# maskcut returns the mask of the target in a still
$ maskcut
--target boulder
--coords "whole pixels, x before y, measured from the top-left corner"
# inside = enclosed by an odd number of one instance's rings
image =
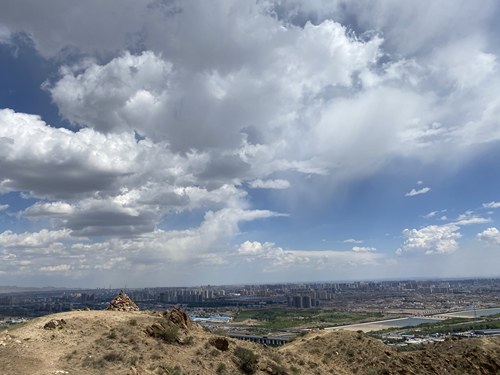
[[[168,322],[177,327],[186,331],[190,330],[193,326],[193,324],[186,312],[178,308],[175,307],[170,310],[165,311],[162,315]]]
[[[210,340],[210,344],[218,349],[218,350],[223,351],[227,351],[229,347],[229,342],[227,338],[221,337],[217,337]]]

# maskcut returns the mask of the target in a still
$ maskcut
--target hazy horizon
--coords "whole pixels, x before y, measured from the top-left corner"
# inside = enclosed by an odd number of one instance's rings
[[[362,283],[367,283],[372,282],[376,283],[393,282],[406,282],[410,281],[423,282],[467,281],[474,280],[496,280],[500,278],[496,276],[486,276],[482,277],[462,277],[428,278],[424,277],[420,278],[388,278],[372,279],[318,280],[314,281],[278,282],[272,282],[268,283],[264,282],[245,283],[211,284],[157,285],[142,286],[124,285],[112,285],[91,287],[85,286],[59,286],[55,285],[35,286],[0,285],[0,293],[2,293],[2,288],[36,289],[73,290],[91,290],[95,289],[116,290],[125,290],[165,288],[194,288],[209,287],[213,288],[222,287],[233,287],[253,285],[253,286],[272,285],[302,285],[325,284]]]

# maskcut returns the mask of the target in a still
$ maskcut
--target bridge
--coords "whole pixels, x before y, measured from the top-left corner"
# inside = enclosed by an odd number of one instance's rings
[[[287,343],[292,340],[290,338],[282,337],[277,337],[263,336],[255,335],[241,334],[229,333],[228,336],[236,339],[258,343],[263,345],[272,346],[279,346],[283,345]]]

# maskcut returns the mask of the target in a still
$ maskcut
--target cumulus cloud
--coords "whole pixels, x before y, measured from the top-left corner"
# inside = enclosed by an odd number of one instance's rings
[[[500,245],[500,231],[495,227],[491,227],[489,228],[488,228],[482,232],[477,234],[477,238],[481,241],[483,241],[491,245]]]
[[[463,236],[460,232],[461,227],[465,226],[490,223],[491,219],[478,216],[472,210],[468,210],[461,214],[454,220],[446,224],[440,225],[432,225],[426,226],[420,229],[404,229],[402,233],[405,240],[402,246],[396,250],[396,254],[400,255],[406,252],[423,252],[426,254],[449,254],[453,253],[458,249],[459,245],[458,240]],[[435,211],[424,217],[433,217],[439,212]],[[444,215],[440,220],[449,220]]]
[[[405,196],[409,197],[413,197],[414,196],[428,193],[431,189],[428,187],[423,187],[423,188],[416,190],[417,189],[412,189],[411,191],[406,193]]]
[[[0,211],[3,211],[8,209],[9,207],[9,205],[7,204],[0,204]]]
[[[314,100],[329,86],[353,86],[352,78],[357,72],[368,69],[376,62],[382,40],[376,36],[369,40],[362,41],[349,34],[344,26],[329,19],[318,25],[308,23],[302,28],[291,26],[287,28],[266,14],[255,12],[256,22],[263,21],[269,29],[267,33],[254,32],[252,43],[259,42],[263,47],[245,61],[241,61],[229,71],[223,67],[193,66],[187,61],[167,61],[160,52],[149,50],[135,56],[127,52],[104,65],[89,61],[83,66],[63,67],[60,80],[46,86],[63,115],[72,122],[102,131],[133,129],[150,138],[167,140],[173,150],[184,152],[191,149],[206,150],[213,148],[236,149],[241,143],[243,134],[252,129],[253,136],[262,138],[259,143],[273,143],[277,136],[288,138],[297,134],[288,134],[289,127],[299,123],[304,101]],[[230,43],[225,49],[226,60],[234,52],[248,46]],[[246,34],[235,33],[236,42],[248,43]],[[174,17],[184,18],[187,13],[181,12]],[[252,28],[252,20],[246,19],[247,27]],[[196,13],[200,11],[187,6],[188,10]],[[213,14],[209,9],[203,18]],[[204,39],[213,35],[209,33]]]
[[[408,252],[423,252],[426,254],[447,254],[455,252],[458,248],[458,244],[457,240],[462,237],[461,233],[459,231],[460,227],[458,225],[450,224],[445,225],[433,225],[424,227],[421,229],[404,229],[402,234],[405,240],[402,246],[395,251],[399,255]]]
[[[150,118],[168,104],[168,97],[167,90],[170,84],[172,69],[172,64],[150,51],[146,51],[139,55],[131,55],[128,51],[103,66],[87,61],[82,74],[80,66],[60,68],[62,77],[53,87],[49,87],[53,100],[57,103],[61,113],[73,123],[90,127],[103,132],[127,130],[138,130],[142,133],[152,133],[155,124],[150,123]],[[157,131],[162,131],[161,126]]]
[[[85,129],[75,133],[66,129],[58,129],[47,126],[38,116],[19,113],[9,109],[0,109],[0,192],[19,191],[28,191],[39,196],[70,196],[74,194],[110,189],[118,178],[132,172],[134,161],[139,152],[135,139],[129,134],[117,134],[112,137],[104,135]]]
[[[145,47],[139,55],[128,52],[105,62],[89,60],[61,69],[61,78],[46,85],[63,116],[76,123],[103,131],[134,130],[155,140],[164,139],[174,151],[224,149],[224,154],[211,154],[214,174],[233,169],[232,177],[261,177],[265,168],[266,174],[307,164],[309,170],[334,172],[338,181],[373,173],[390,158],[399,154],[432,159],[432,154],[444,149],[433,145],[445,143],[453,131],[448,126],[437,94],[425,82],[442,59],[426,60],[411,59],[392,60],[382,65],[378,63],[384,40],[375,33],[357,36],[340,23],[331,20],[345,12],[368,26],[362,9],[316,4],[312,7],[323,15],[315,22],[296,23],[291,14],[310,14],[311,9],[294,3],[276,8],[276,3],[258,3],[245,6],[220,2],[209,6],[173,2],[170,6],[157,4],[148,7],[130,22],[130,27],[144,27],[143,40]],[[245,137],[250,144],[272,149],[272,163],[265,164],[254,158],[250,164],[243,157],[243,149],[239,150]],[[384,6],[378,3],[372,7],[382,21],[397,8],[404,14],[412,7],[422,18],[428,15],[419,7]],[[183,49],[179,49],[179,31],[171,25],[184,25]],[[492,71],[480,66],[476,70],[490,76]],[[377,133],[369,132],[372,123],[377,123]],[[410,196],[428,192],[423,188],[413,192]],[[482,49],[471,40],[470,49]],[[203,60],[192,57],[205,51]],[[227,14],[241,22],[228,22]],[[170,38],[157,39],[158,31]],[[462,17],[456,8],[451,17]],[[210,53],[223,49],[225,54]],[[363,153],[355,152],[362,147]]]
[[[54,231],[44,229],[39,232],[26,232],[18,234],[11,231],[6,231],[0,234],[0,246],[7,249],[22,248],[41,248],[54,245],[54,244],[66,239],[70,238],[71,231],[69,229],[65,229]]]

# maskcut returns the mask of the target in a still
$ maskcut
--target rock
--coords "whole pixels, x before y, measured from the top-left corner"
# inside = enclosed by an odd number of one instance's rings
[[[116,311],[139,311],[139,307],[133,302],[131,298],[127,296],[123,290],[121,290],[119,294],[111,301],[109,306],[105,309],[107,310]]]
[[[215,347],[219,350],[223,351],[227,351],[229,347],[229,342],[227,338],[221,337],[217,337],[210,340],[210,344]]]
[[[162,315],[169,322],[175,326],[186,331],[191,329],[193,326],[193,324],[186,312],[178,308],[175,307],[170,310],[165,311]]]
[[[164,312],[160,315],[164,318],[145,329],[147,335],[161,339],[168,343],[188,344],[192,342],[192,338],[186,337],[188,335],[189,331],[195,328],[195,324],[190,319],[186,312],[178,308],[173,308]]]
[[[54,319],[51,320],[45,324],[43,328],[46,329],[50,330],[55,329],[61,329],[67,324],[65,320],[63,319],[58,320]]]

